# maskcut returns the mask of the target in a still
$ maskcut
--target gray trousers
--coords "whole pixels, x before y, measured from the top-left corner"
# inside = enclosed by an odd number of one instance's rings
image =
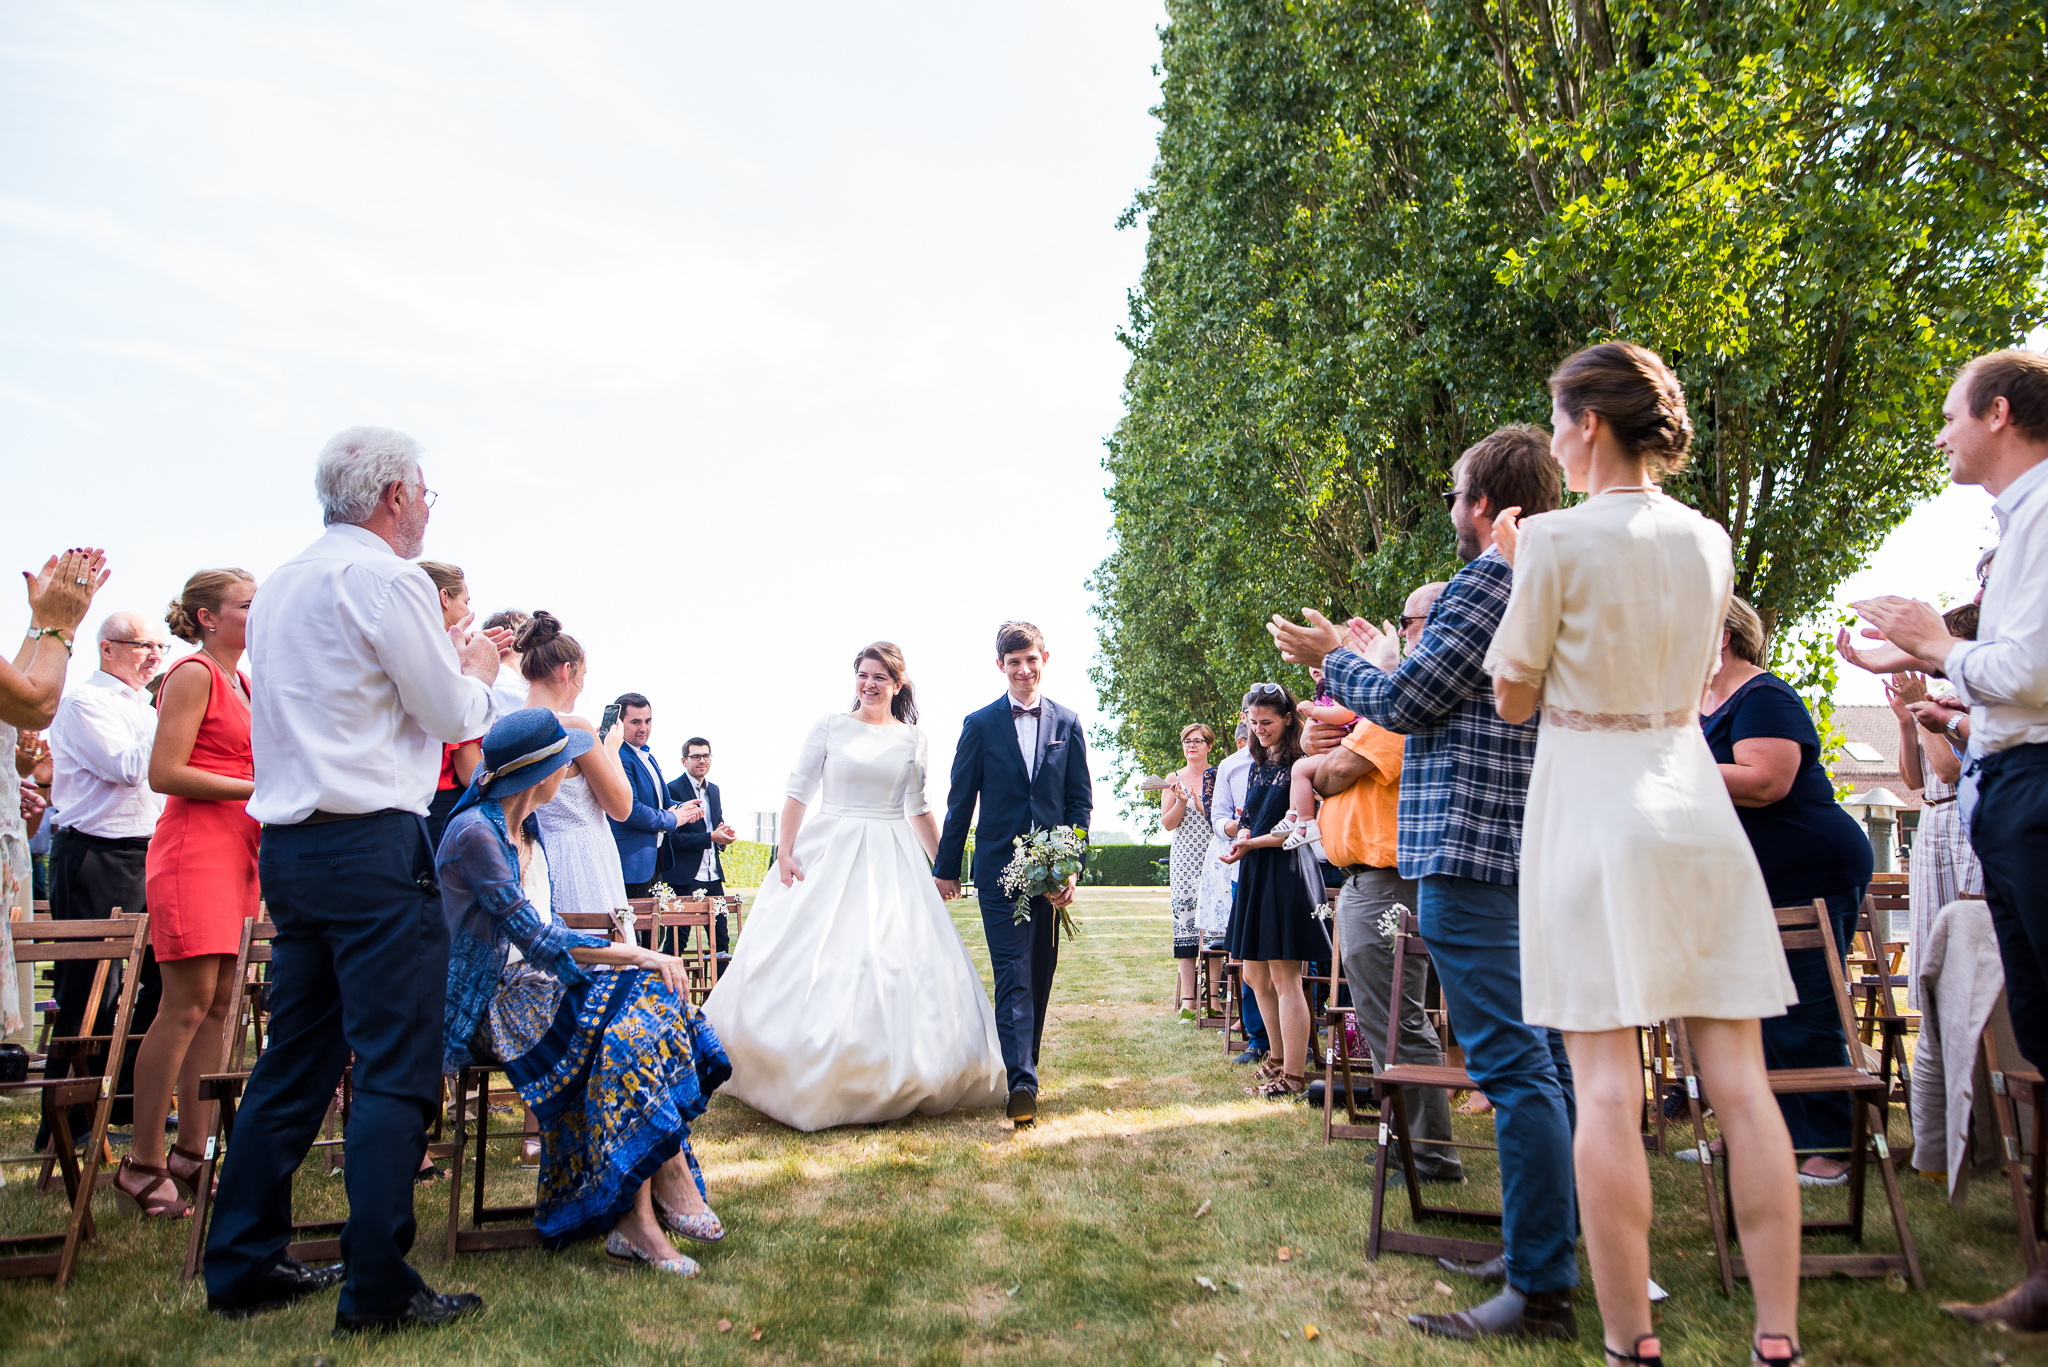
[[[1393,986],[1393,943],[1381,932],[1377,921],[1394,902],[1414,911],[1417,906],[1417,885],[1390,869],[1365,869],[1346,879],[1334,907],[1348,984],[1359,1030],[1377,1058],[1385,1051]],[[1457,1149],[1419,1141],[1452,1139],[1448,1094],[1439,1088],[1402,1088],[1402,1098],[1414,1139],[1416,1172],[1425,1180],[1457,1180],[1463,1176]],[[1423,1011],[1428,962],[1418,955],[1404,965],[1398,1045],[1400,1063],[1439,1067],[1445,1060],[1440,1038]]]

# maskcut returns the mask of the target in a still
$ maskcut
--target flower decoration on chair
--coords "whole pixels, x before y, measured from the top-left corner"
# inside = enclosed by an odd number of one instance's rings
[[[1070,879],[1080,875],[1087,845],[1085,828],[1060,826],[1045,830],[1035,830],[1014,839],[1015,855],[999,877],[1002,890],[1016,898],[1012,923],[1021,924],[1031,920],[1030,901],[1035,897],[1048,897],[1064,888]],[[1070,939],[1078,933],[1078,926],[1067,907],[1056,909],[1057,925]]]

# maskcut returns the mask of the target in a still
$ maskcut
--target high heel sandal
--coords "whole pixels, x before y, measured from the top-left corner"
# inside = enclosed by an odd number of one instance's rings
[[[694,1260],[672,1250],[673,1256],[665,1259],[648,1255],[615,1230],[606,1235],[605,1246],[608,1266],[614,1270],[630,1270],[638,1263],[645,1263],[659,1271],[684,1278],[694,1278],[700,1274],[702,1267]]]
[[[1632,1351],[1626,1353],[1603,1344],[1603,1350],[1609,1359],[1635,1367],[1662,1367],[1661,1346],[1657,1336],[1653,1334],[1640,1336],[1635,1340]]]
[[[168,1169],[136,1163],[131,1156],[122,1159],[115,1172],[112,1187],[117,1205],[124,1213],[140,1218],[160,1218],[181,1219],[190,1216],[192,1208],[185,1200],[175,1194],[169,1197],[157,1194],[165,1183],[169,1183],[175,1193],[178,1185]],[[131,1171],[142,1175],[147,1180],[139,1191],[123,1185],[123,1176]]]
[[[1790,1337],[1782,1334],[1765,1334],[1757,1337],[1752,1344],[1752,1363],[1761,1367],[1801,1367],[1804,1361],[1803,1350],[1794,1345]],[[1782,1344],[1783,1354],[1766,1353],[1765,1343]]]
[[[182,1198],[190,1202],[196,1198],[197,1181],[204,1168],[204,1156],[192,1153],[174,1144],[167,1153],[164,1166]],[[218,1175],[211,1184],[210,1196],[218,1196]]]

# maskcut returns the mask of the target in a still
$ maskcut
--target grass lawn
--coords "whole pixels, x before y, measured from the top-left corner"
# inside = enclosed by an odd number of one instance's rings
[[[186,1229],[125,1220],[103,1192],[94,1209],[103,1233],[61,1298],[46,1281],[0,1283],[0,1361],[39,1363],[581,1363],[1036,1362],[1121,1363],[1570,1364],[1600,1362],[1599,1324],[1589,1287],[1580,1292],[1578,1345],[1460,1345],[1427,1340],[1405,1327],[1406,1313],[1464,1305],[1484,1295],[1411,1256],[1365,1261],[1371,1146],[1321,1143],[1319,1111],[1244,1097],[1245,1070],[1226,1065],[1218,1034],[1174,1022],[1164,889],[1083,889],[1083,937],[1064,947],[1047,1040],[1040,1124],[1020,1135],[992,1110],[801,1136],[721,1098],[695,1130],[715,1205],[730,1232],[694,1282],[610,1271],[595,1241],[562,1253],[510,1252],[442,1260],[447,1185],[421,1188],[416,1265],[437,1289],[480,1291],[488,1313],[451,1329],[372,1340],[330,1340],[334,1293],[253,1321],[221,1322],[205,1313],[201,1285],[176,1280]],[[1909,1205],[1930,1291],[1839,1279],[1806,1284],[1803,1331],[1811,1365],[2048,1363],[2048,1342],[1967,1327],[1937,1314],[1936,1299],[1992,1295],[2020,1275],[2003,1184],[1978,1182],[1966,1210],[1949,1211],[1938,1182],[1907,1177]],[[1658,1205],[1653,1275],[1672,1291],[1659,1324],[1671,1364],[1747,1363],[1749,1297],[1720,1295],[1696,1169],[1652,1158]],[[15,1166],[0,1199],[0,1229],[46,1228],[59,1207]],[[309,1170],[299,1180],[301,1217],[343,1209],[340,1182]],[[0,1152],[23,1152],[33,1119],[27,1104],[0,1105]],[[1473,1162],[1467,1204],[1499,1199],[1482,1162]],[[956,921],[986,971],[977,914],[956,904]],[[1893,1246],[1880,1199],[1867,1221],[1871,1248]],[[1816,1192],[1808,1201],[1818,1211],[1839,1193]],[[496,1197],[519,1197],[516,1172]]]

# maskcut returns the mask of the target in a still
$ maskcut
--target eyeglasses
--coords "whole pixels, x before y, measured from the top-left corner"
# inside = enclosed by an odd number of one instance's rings
[[[168,649],[167,644],[153,641],[139,640],[112,640],[108,643],[138,648],[146,653],[164,654]]]
[[[420,485],[421,501],[425,507],[430,509],[436,504],[438,497],[437,492],[422,485]]]
[[[1402,615],[1397,619],[1399,628],[1404,631],[1412,623],[1426,622],[1428,613],[1411,615]]]
[[[1447,511],[1453,510],[1461,494],[1460,490],[1454,488],[1440,492]]]

